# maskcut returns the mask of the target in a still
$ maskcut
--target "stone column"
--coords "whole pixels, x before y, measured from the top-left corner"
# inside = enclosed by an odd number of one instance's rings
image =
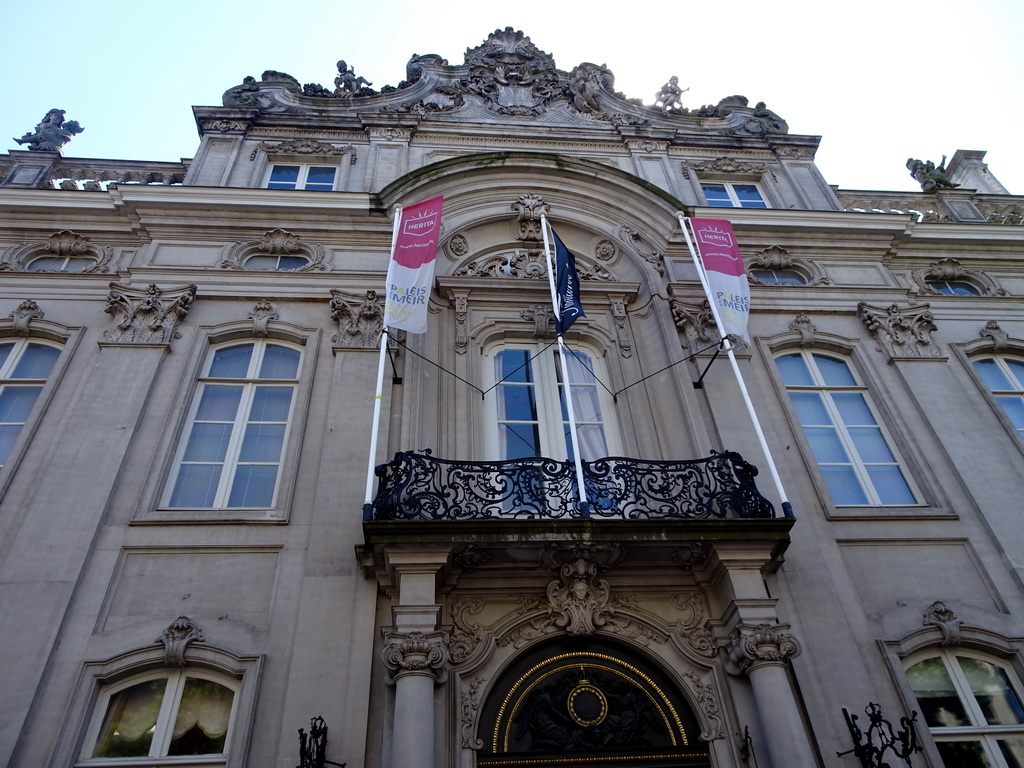
[[[441,632],[427,633],[415,631],[406,633],[391,633],[386,636],[382,659],[388,671],[388,682],[396,687],[390,768],[434,768],[434,739],[433,696],[435,683],[442,683],[446,680],[449,656],[445,637]]]
[[[790,628],[786,625],[764,623],[756,625],[739,625],[732,635],[726,670],[735,675],[746,674],[750,681],[769,753],[770,764],[776,768],[812,768],[817,765],[790,681],[788,671],[789,660],[800,653],[799,643],[786,631]]]

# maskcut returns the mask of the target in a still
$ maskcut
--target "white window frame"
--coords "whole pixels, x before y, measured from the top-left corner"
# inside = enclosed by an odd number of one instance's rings
[[[771,205],[760,183],[753,181],[724,181],[712,179],[700,179],[699,184],[704,200],[704,204],[709,207],[759,209],[770,209]],[[735,190],[735,186],[751,186],[755,188],[764,206],[743,206]],[[727,206],[715,205],[708,201],[705,186],[723,186],[731,204]]]
[[[568,439],[561,411],[561,403],[558,394],[558,383],[561,373],[555,346],[545,349],[546,343],[506,342],[491,345],[484,350],[484,388],[489,391],[485,399],[486,415],[485,419],[486,459],[509,460],[501,456],[501,440],[498,401],[501,389],[497,385],[496,362],[501,351],[521,350],[533,357],[531,365],[536,403],[541,456],[561,461],[567,460],[566,443]],[[587,356],[596,376],[595,386],[606,448],[606,456],[584,456],[585,462],[621,454],[621,440],[616,418],[614,401],[600,383],[608,381],[602,357],[590,347],[574,346],[575,351]],[[581,422],[577,412],[577,427],[599,422]]]
[[[1024,401],[1024,386],[1009,368],[1006,361],[1011,360],[1024,366],[1024,358],[1012,355],[990,354],[972,356],[969,360],[973,372],[999,408],[999,412],[1009,424],[1010,428],[1014,430],[1020,439],[1024,441],[1024,425],[1017,426],[1001,401],[1001,398],[1014,398],[1020,401]],[[997,369],[1008,381],[1011,385],[1012,389],[993,389],[983,377],[975,364],[989,360],[995,362]]]
[[[97,265],[97,260],[90,256],[54,256],[44,253],[38,255],[30,260],[25,264],[25,271],[28,272],[42,274],[81,274],[86,272]],[[56,269],[41,269],[33,266],[44,260],[48,260],[61,261],[60,267]],[[80,264],[85,265],[83,269],[73,270],[67,270],[68,264]]]
[[[246,339],[226,342],[210,347],[204,361],[201,375],[190,405],[187,419],[178,441],[171,470],[164,488],[162,508],[174,511],[188,510],[239,511],[257,507],[229,507],[228,503],[236,472],[240,464],[248,465],[253,462],[240,462],[240,453],[253,399],[257,386],[291,386],[292,393],[285,430],[281,442],[281,453],[276,463],[277,469],[274,491],[269,504],[257,509],[272,509],[276,507],[282,486],[284,469],[300,391],[305,351],[300,345],[276,339]],[[170,506],[184,457],[204,392],[209,384],[241,385],[243,389],[235,416],[224,458],[217,489],[212,505],[203,507]],[[208,375],[217,350],[249,345],[254,346],[246,378],[213,378]],[[297,351],[299,355],[295,379],[262,379],[257,377],[267,346],[279,346]],[[215,462],[195,462],[202,465]]]
[[[157,672],[144,673],[121,679],[100,691],[83,744],[78,765],[91,766],[173,765],[182,767],[198,765],[225,765],[231,751],[240,703],[241,684],[239,680],[191,666],[179,669],[163,669]],[[164,678],[168,680],[163,696],[148,757],[92,757],[105,719],[111,698],[119,692],[138,684]],[[187,677],[211,681],[230,689],[233,693],[223,752],[198,755],[170,756],[166,755]]]
[[[0,366],[0,394],[10,389],[30,387],[39,387],[39,392],[31,405],[24,422],[3,422],[4,426],[18,425],[18,432],[12,444],[10,452],[5,456],[0,456],[0,471],[10,463],[8,459],[14,456],[17,443],[40,401],[47,381],[54,375],[58,368],[63,347],[59,344],[33,337],[24,338],[0,337],[0,345],[12,344],[12,350]],[[57,356],[46,378],[12,378],[11,376],[27,349],[33,345],[48,347],[57,351]]]
[[[849,356],[817,350],[785,349],[774,352],[773,361],[787,397],[787,406],[794,415],[794,425],[798,427],[807,446],[811,459],[818,469],[833,504],[837,507],[851,508],[864,507],[895,507],[904,508],[922,506],[922,496],[907,468],[907,464],[898,451],[892,438],[872,401],[867,386],[862,384]],[[826,426],[833,427],[867,500],[865,504],[839,503],[833,497],[820,467],[832,465],[819,462],[790,396],[794,392],[817,393],[832,423]],[[854,441],[831,394],[848,392],[860,394],[874,421],[873,425],[852,425],[856,427],[876,426],[894,462],[864,462]],[[867,466],[896,466],[914,500],[903,505],[882,501],[868,472]],[[795,385],[785,383],[777,361],[781,358],[796,355],[802,357],[813,378],[813,385]],[[848,386],[839,386],[826,384],[814,359],[816,355],[843,363],[856,383]]]
[[[295,162],[275,161],[268,164],[262,187],[268,189],[275,168],[279,166],[296,167],[300,170],[294,187],[273,187],[278,190],[287,189],[305,190],[310,170],[314,168],[328,168],[335,172],[330,190],[313,189],[308,191],[336,191],[340,175],[340,168],[335,164],[323,163]]]
[[[1020,701],[1024,701],[1024,687],[1014,668],[1003,661],[960,647],[922,650],[902,659],[905,672],[915,665],[929,659],[940,658],[954,687],[954,691],[972,724],[967,726],[930,726],[922,720],[918,722],[928,729],[935,743],[948,742],[977,741],[981,744],[985,758],[989,761],[991,768],[1009,768],[997,744],[1000,739],[1017,738],[1024,740],[1024,723],[1013,725],[990,725],[985,722],[984,714],[973,693],[970,685],[957,657],[973,658],[996,667],[1004,672],[1011,687]]]

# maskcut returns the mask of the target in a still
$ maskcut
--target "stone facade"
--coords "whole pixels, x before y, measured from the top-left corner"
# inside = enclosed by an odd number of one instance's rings
[[[1007,194],[982,161],[984,152],[957,152],[946,171],[958,186],[930,194],[834,191],[813,165],[818,140],[736,95],[698,109],[643,105],[614,91],[614,75],[588,62],[567,71],[515,30],[497,30],[452,65],[436,56],[414,57],[406,81],[376,90],[340,61],[334,90],[269,70],[224,94],[223,106],[195,108],[201,142],[189,164],[66,159],[57,152],[14,150],[0,157],[0,765],[194,765],[185,754],[203,754],[202,765],[294,766],[299,728],[311,765],[321,759],[366,768],[543,766],[602,756],[608,765],[851,766],[854,741],[842,708],[857,714],[877,702],[888,719],[918,711],[916,765],[941,766],[952,741],[970,741],[997,763],[1000,739],[979,723],[944,735],[917,677],[904,671],[922,660],[973,658],[1019,693],[1024,637],[1024,528],[1019,524],[1019,478],[1024,475],[1024,199]],[[565,510],[559,518],[533,513],[535,498],[501,496],[499,483],[524,480],[499,468],[503,436],[516,432],[497,407],[502,350],[549,356],[554,337],[540,215],[577,256],[585,316],[566,335],[601,384],[591,392],[606,465],[631,482],[581,516],[554,474],[530,476],[540,507]],[[459,461],[433,495],[363,505],[393,208],[445,195],[440,243],[426,335],[392,334],[376,465],[401,452],[420,469]],[[751,280],[750,344],[736,348],[794,517],[786,515],[726,361],[676,214],[731,219]],[[776,511],[751,513],[753,494],[690,507],[681,469],[747,481],[760,468],[760,490]],[[486,478],[471,499],[468,466]],[[379,483],[399,476],[399,461],[377,473]]]

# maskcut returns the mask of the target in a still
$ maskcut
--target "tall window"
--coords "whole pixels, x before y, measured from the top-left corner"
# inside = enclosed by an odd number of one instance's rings
[[[946,768],[1021,768],[1024,764],[1024,707],[1022,703],[1020,682],[1012,670],[1000,664],[959,651],[943,650],[911,662],[905,671],[916,696],[925,722],[929,728]]]
[[[132,679],[111,687],[101,693],[98,711],[82,755],[83,759],[122,758],[129,764],[129,758],[147,758],[224,755],[229,749],[229,733],[235,701],[236,684],[232,681],[190,671],[176,670],[158,675]]]
[[[897,458],[869,403],[866,389],[857,382],[846,361],[826,355],[803,351],[777,357],[776,362],[798,418],[835,505],[915,505],[916,500]]]
[[[758,186],[752,183],[743,184],[739,183],[724,182],[716,183],[706,182],[701,184],[708,206],[721,207],[759,208],[763,209],[768,207]]]
[[[275,164],[271,168],[270,174],[266,186],[271,189],[299,189],[332,191],[334,187],[337,168],[328,166],[292,165],[279,165]]]
[[[989,389],[1020,436],[1024,439],[1024,361],[1007,357],[991,357],[972,360],[972,365]]]
[[[555,459],[572,458],[571,436],[564,396],[565,389],[558,355],[550,348],[531,360],[540,347],[524,346],[520,348],[502,348],[493,354],[493,370],[497,408],[497,445],[500,460],[542,456]],[[604,397],[594,376],[594,361],[591,356],[577,349],[567,355],[570,389],[577,425],[577,435],[583,460],[587,461],[609,456],[608,426],[602,405]]]
[[[0,468],[6,462],[15,441],[26,421],[61,351],[59,347],[35,341],[18,340],[14,341],[0,341]]]
[[[283,343],[260,341],[223,346],[211,351],[190,412],[190,424],[178,452],[173,480],[165,503],[169,508],[267,508],[273,506],[280,475],[280,467],[296,392],[300,351]]]

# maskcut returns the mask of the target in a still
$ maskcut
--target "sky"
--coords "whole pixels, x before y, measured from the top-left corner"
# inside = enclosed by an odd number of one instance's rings
[[[731,0],[727,2],[649,0],[643,3],[489,3],[473,0],[418,1],[280,0],[82,0],[46,6],[11,2],[0,13],[4,40],[0,56],[0,151],[19,149],[13,138],[32,130],[50,108],[59,107],[86,129],[64,148],[68,157],[171,161],[194,156],[199,141],[191,106],[219,106],[224,91],[270,68],[331,87],[340,58],[378,87],[400,83],[411,55],[433,53],[461,65],[467,48],[479,46],[493,30],[510,26],[525,33],[566,72],[583,61],[607,65],[614,75],[616,89],[649,105],[670,75],[678,75],[685,107],[695,108],[737,93],[762,102],[788,122],[791,133],[822,136],[816,162],[829,183],[844,189],[906,191],[919,189],[905,168],[908,157],[937,162],[957,149],[986,150],[989,169],[1012,193],[1024,195],[1024,169],[1019,136],[1024,127],[1024,2],[1020,0],[934,0],[928,4],[872,0],[844,4],[835,0]]]

